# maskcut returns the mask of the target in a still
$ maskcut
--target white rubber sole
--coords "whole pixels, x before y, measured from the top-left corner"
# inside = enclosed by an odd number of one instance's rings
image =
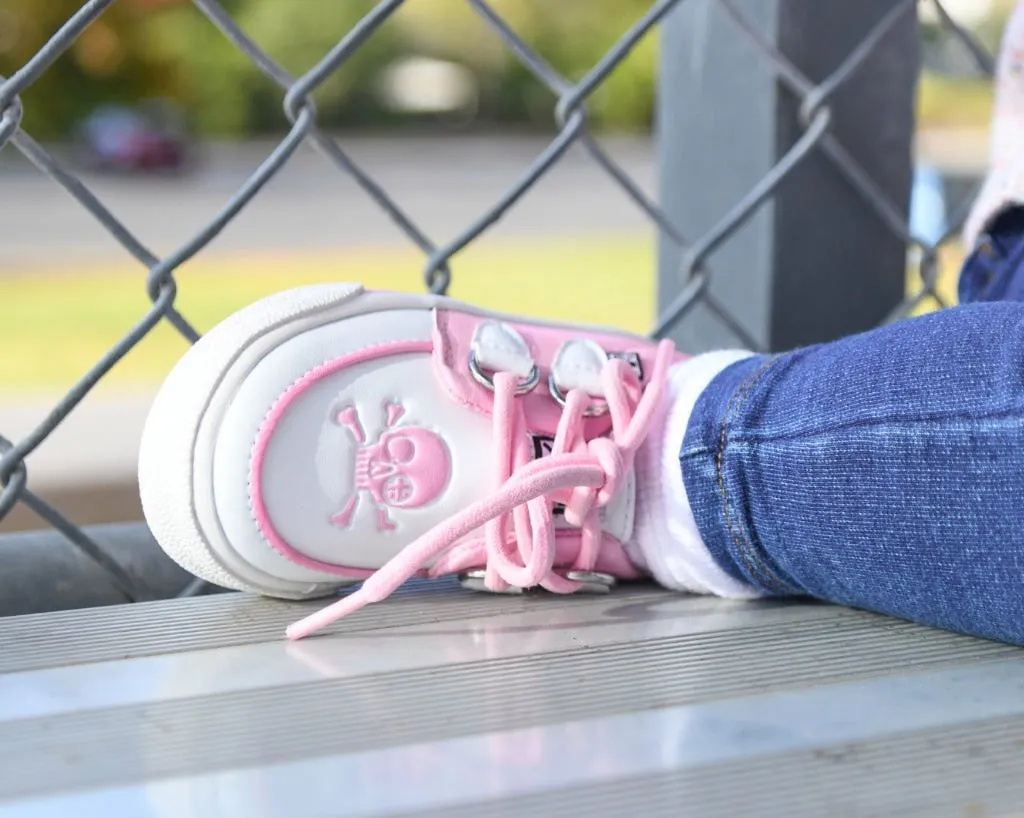
[[[363,314],[391,310],[429,310],[441,306],[499,319],[511,319],[438,296],[368,292],[359,284],[331,284],[309,286],[282,292],[255,303],[224,320],[198,341],[177,363],[158,392],[145,425],[140,448],[139,480],[142,505],[148,525],[165,553],[188,572],[215,585],[279,598],[300,599],[327,596],[351,582],[332,574],[310,571],[311,580],[302,582],[273,575],[251,563],[233,547],[217,518],[213,490],[213,458],[222,418],[238,388],[259,361],[290,338],[320,326]]]
[[[177,363],[156,396],[145,425],[140,447],[139,480],[142,505],[148,525],[165,553],[188,572],[215,585],[282,598],[299,599],[329,595],[347,583],[336,576],[324,575],[321,582],[294,582],[272,576],[252,565],[233,549],[215,517],[211,480],[213,454],[221,412],[254,364],[287,339],[318,326],[355,315],[387,309],[430,309],[444,300],[434,296],[367,292],[359,284],[331,284],[305,287],[280,293],[255,303],[227,318],[199,340]]]

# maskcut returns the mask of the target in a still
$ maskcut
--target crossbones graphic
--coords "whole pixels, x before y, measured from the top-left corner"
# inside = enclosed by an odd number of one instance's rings
[[[369,443],[356,407],[349,403],[335,410],[333,420],[348,431],[358,445],[351,467],[353,471],[353,487],[341,510],[331,517],[331,522],[344,529],[350,526],[362,495],[367,495],[376,508],[377,531],[392,531],[397,527],[390,517],[389,510],[422,507],[436,500],[448,484],[451,472],[451,462],[448,447],[436,432],[417,426],[398,426],[405,413],[405,407],[398,400],[386,400],[383,405],[386,426],[377,439]]]

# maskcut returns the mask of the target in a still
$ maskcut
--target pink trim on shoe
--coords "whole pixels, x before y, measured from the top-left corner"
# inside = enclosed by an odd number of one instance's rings
[[[254,519],[263,537],[276,552],[297,565],[323,572],[348,578],[358,579],[371,576],[374,571],[336,565],[311,558],[291,546],[277,531],[270,518],[263,496],[263,471],[267,450],[279,423],[289,408],[304,392],[323,379],[349,367],[386,357],[403,354],[430,354],[433,349],[433,342],[404,340],[365,348],[325,363],[308,372],[292,384],[273,405],[256,437],[250,461],[249,484],[250,508]],[[353,437],[359,442],[365,442],[365,435],[355,416],[349,417],[345,408],[339,415],[339,421],[345,425],[352,424]],[[359,498],[356,493],[339,516],[343,518],[347,512],[349,520]],[[397,420],[398,415],[389,411],[388,418]]]

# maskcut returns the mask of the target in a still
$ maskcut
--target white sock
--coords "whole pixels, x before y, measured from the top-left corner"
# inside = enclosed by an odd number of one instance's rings
[[[636,518],[633,537],[626,547],[627,554],[636,564],[646,570],[662,585],[670,589],[733,598],[754,598],[762,595],[758,590],[731,577],[716,564],[701,537],[688,502],[679,461],[679,453],[690,416],[699,396],[711,381],[728,366],[751,356],[749,351],[721,351],[696,356],[673,367],[670,374],[669,393],[662,411],[637,454],[635,465],[637,484]]]
[[[1024,2],[1019,2],[1007,26],[997,67],[995,108],[992,122],[989,170],[984,184],[965,226],[964,235],[965,244],[969,249],[975,245],[979,236],[1002,210],[1011,205],[1024,203],[1024,75]]]

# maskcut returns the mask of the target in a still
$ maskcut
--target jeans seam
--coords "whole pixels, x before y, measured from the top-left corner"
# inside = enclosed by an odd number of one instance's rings
[[[999,272],[1005,274],[1012,278],[1017,269],[1024,264],[1024,242],[1018,234],[1017,243],[1012,252],[1006,254],[1001,263],[1001,268]],[[1009,286],[1009,280],[1006,285]]]
[[[775,363],[782,359],[780,355],[769,358],[746,378],[738,387],[725,411],[720,428],[720,438],[715,460],[718,486],[722,501],[726,527],[737,549],[739,555],[744,565],[754,578],[770,589],[781,589],[784,585],[765,562],[758,559],[744,526],[738,521],[734,523],[724,475],[724,456],[728,434],[728,426],[757,383]]]
[[[1007,283],[1000,274],[1010,262],[1009,257],[1004,255],[1000,252],[998,256],[991,255],[975,258],[974,262],[980,267],[984,280],[980,285],[977,300],[984,302],[993,301],[992,295],[997,286]]]
[[[979,291],[971,298],[971,302],[987,302],[995,299],[990,298],[995,283],[1006,284],[1004,275],[1010,268],[1010,273],[1024,262],[1024,241],[1018,241],[1009,253],[1004,252],[1001,247],[997,247],[990,232],[986,232],[979,240],[977,245],[966,260],[961,276],[963,278],[967,270],[973,267],[979,267],[985,281],[979,286]]]
[[[813,439],[853,430],[869,430],[876,427],[921,426],[932,424],[947,424],[952,421],[964,422],[1009,420],[1024,418],[1024,406],[990,412],[969,413],[962,412],[928,415],[911,416],[903,418],[865,418],[809,430],[805,429],[788,433],[779,433],[762,436],[738,434],[732,437],[733,442],[756,445],[774,443],[786,443]]]

